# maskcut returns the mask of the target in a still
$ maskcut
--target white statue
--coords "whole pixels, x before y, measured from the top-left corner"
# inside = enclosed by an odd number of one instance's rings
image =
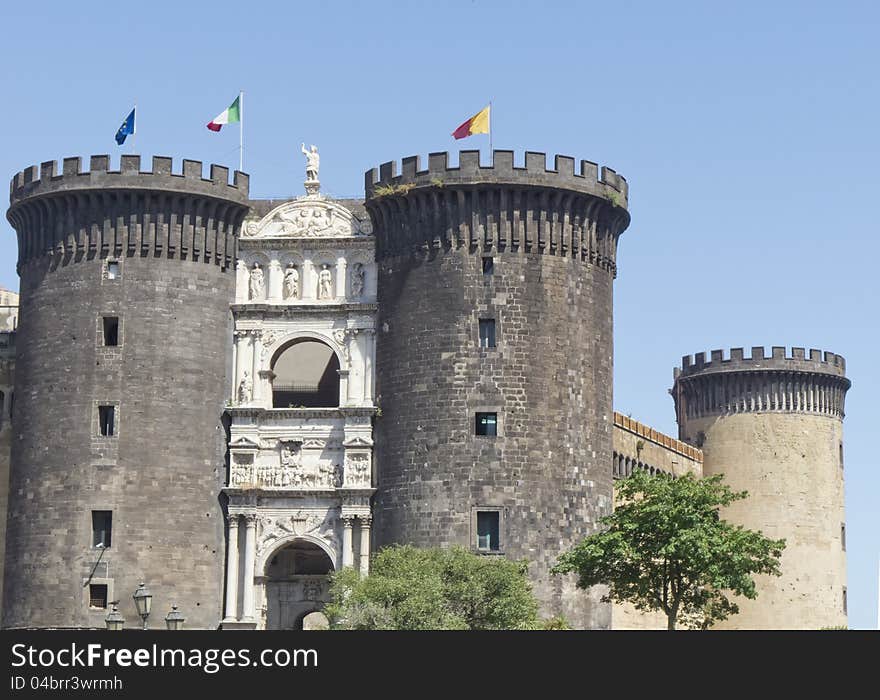
[[[255,262],[250,273],[249,286],[249,298],[252,300],[261,299],[265,297],[264,288],[264,275],[259,263]]]
[[[323,264],[319,274],[318,299],[333,299],[332,284],[332,273],[327,264]]]
[[[302,142],[301,149],[302,153],[306,156],[307,160],[306,171],[306,180],[312,182],[317,182],[318,178],[320,158],[316,146],[312,144],[310,151],[305,149],[305,144]]]
[[[351,280],[351,293],[353,298],[358,298],[362,296],[365,283],[365,271],[362,263],[357,263],[352,267]]]
[[[243,405],[250,403],[252,392],[252,383],[248,372],[244,371],[243,375],[238,388],[238,403]]]
[[[289,263],[284,273],[283,286],[283,295],[285,299],[297,299],[299,296],[299,273],[296,267],[291,263]]]

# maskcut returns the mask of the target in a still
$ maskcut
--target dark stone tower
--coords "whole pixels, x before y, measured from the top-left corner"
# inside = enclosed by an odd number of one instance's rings
[[[559,554],[594,529],[597,519],[611,510],[612,501],[612,292],[618,236],[628,227],[627,182],[613,171],[583,160],[576,174],[574,158],[556,156],[554,170],[547,169],[544,153],[525,153],[525,167],[515,167],[512,151],[495,151],[492,166],[481,167],[477,151],[462,151],[459,167],[449,167],[446,153],[431,154],[425,171],[416,156],[404,159],[400,176],[393,161],[366,173],[366,205],[375,227],[378,279],[377,388],[382,415],[376,422],[376,545],[405,541],[421,546],[464,545],[531,561],[530,573],[544,614],[563,614],[576,627],[608,628],[611,607],[598,601],[601,593],[575,591],[573,579],[550,576],[549,570]],[[478,422],[490,432],[497,426],[497,436],[475,435]],[[488,321],[494,321],[495,348],[492,343]]]
[[[220,421],[228,391],[226,374],[236,235],[247,210],[248,176],[237,171],[230,186],[227,168],[212,165],[210,179],[202,179],[202,163],[183,160],[183,174],[173,174],[171,158],[154,158],[151,172],[140,172],[140,156],[122,156],[120,171],[110,172],[108,156],[92,156],[89,172],[82,172],[80,158],[65,158],[60,176],[53,161],[20,172],[12,181],[8,217],[18,234],[22,313],[17,340],[16,403],[12,452],[3,613],[4,627],[104,627],[102,599],[117,600],[129,626],[139,624],[131,595],[144,580],[154,595],[151,626],[161,626],[164,615],[176,603],[194,628],[216,627],[221,615],[224,526],[218,495],[222,484],[225,435]],[[103,550],[94,544],[109,530],[109,547]]]

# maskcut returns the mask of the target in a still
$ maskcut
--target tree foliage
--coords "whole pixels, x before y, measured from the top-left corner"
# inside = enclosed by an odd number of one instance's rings
[[[577,573],[578,587],[587,588],[601,583],[609,586],[605,601],[631,602],[638,610],[661,610],[667,615],[668,629],[675,629],[677,623],[696,628],[705,628],[738,612],[738,605],[727,597],[726,591],[752,599],[757,596],[753,574],[779,575],[779,560],[786,540],[774,540],[721,519],[718,508],[747,497],[747,492],[734,492],[724,483],[722,474],[697,480],[690,474],[673,479],[663,475],[653,476],[639,469],[632,476],[617,483],[619,505],[612,514],[602,519],[602,530],[586,538],[559,558],[553,573]]]
[[[537,604],[526,576],[527,562],[510,561],[502,557],[479,556],[463,548],[439,549],[421,549],[406,545],[396,545],[381,550],[372,558],[370,575],[362,577],[354,569],[346,568],[333,575],[331,588],[332,602],[325,610],[334,629],[395,629],[418,630],[478,629],[532,629],[538,627]]]

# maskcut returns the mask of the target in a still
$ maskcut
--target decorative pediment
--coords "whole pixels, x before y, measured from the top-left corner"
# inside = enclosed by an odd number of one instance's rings
[[[355,448],[362,447],[367,448],[373,446],[373,441],[369,438],[361,436],[355,436],[343,442],[343,446],[347,448]]]
[[[248,238],[343,238],[372,235],[372,227],[369,216],[357,217],[347,208],[320,195],[307,195],[285,203],[275,208],[259,221],[249,221],[244,228],[243,235]]]
[[[229,447],[235,449],[259,449],[260,445],[257,443],[244,436],[242,436],[229,443]]]

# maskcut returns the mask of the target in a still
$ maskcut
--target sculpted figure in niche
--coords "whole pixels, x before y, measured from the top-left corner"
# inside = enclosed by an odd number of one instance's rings
[[[318,299],[329,299],[333,298],[332,285],[332,273],[327,264],[323,264],[319,274],[318,289]]]
[[[287,267],[284,274],[283,287],[283,295],[285,299],[297,299],[299,296],[299,273],[297,269],[292,263],[288,263]]]
[[[246,404],[251,401],[252,391],[252,383],[248,372],[244,371],[243,375],[238,388],[238,404]]]
[[[365,278],[365,271],[362,263],[357,263],[352,267],[351,280],[351,293],[353,298],[358,298],[362,296],[364,290]]]
[[[255,262],[250,273],[249,286],[249,298],[252,300],[261,299],[265,297],[264,275],[259,263]]]
[[[305,144],[302,142],[301,149],[302,153],[306,156],[307,160],[306,171],[306,177],[307,181],[318,181],[318,176],[320,160],[316,145],[311,145],[310,151],[305,149]]]

